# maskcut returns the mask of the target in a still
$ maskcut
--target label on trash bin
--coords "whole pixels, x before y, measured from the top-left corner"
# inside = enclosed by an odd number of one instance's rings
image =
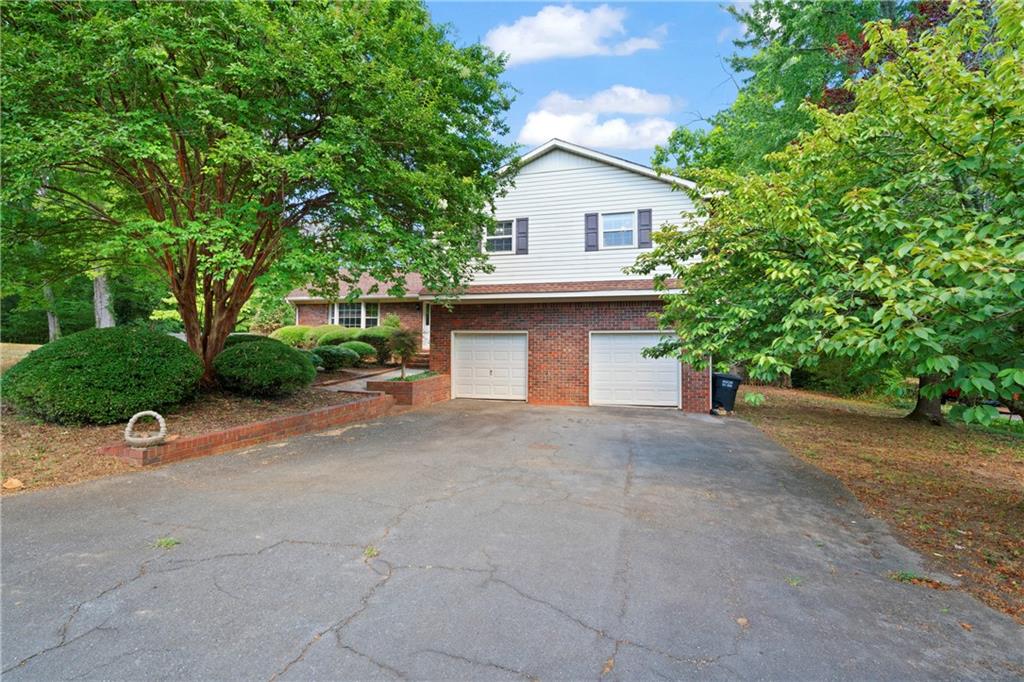
[[[731,380],[725,379],[721,379],[720,383],[723,388],[735,388],[735,383]]]

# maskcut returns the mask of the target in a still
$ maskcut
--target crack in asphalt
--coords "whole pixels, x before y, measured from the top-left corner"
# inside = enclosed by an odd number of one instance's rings
[[[471,658],[464,655],[449,652],[437,649],[430,648],[417,650],[414,655],[425,654],[434,654],[461,661],[480,667],[484,667],[502,671],[517,675],[531,681],[540,679],[538,676],[490,661],[485,661]]]
[[[407,675],[403,672],[393,667],[374,658],[367,654],[356,649],[348,644],[339,644],[340,648],[348,651],[360,657],[365,659],[378,668],[386,672],[399,679],[406,679]]]

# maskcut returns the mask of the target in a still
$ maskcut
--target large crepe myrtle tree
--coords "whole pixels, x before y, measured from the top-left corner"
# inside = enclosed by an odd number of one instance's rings
[[[665,228],[655,234],[655,249],[639,258],[635,272],[656,274],[660,286],[666,286],[669,271],[680,293],[668,293],[660,324],[678,332],[678,339],[656,350],[698,364],[708,355],[745,364],[754,376],[770,379],[823,357],[846,357],[862,368],[906,371],[920,378],[919,402],[910,417],[940,423],[939,397],[947,388],[959,389],[964,400],[958,411],[965,420],[986,422],[996,417],[991,398],[1019,411],[1024,385],[1024,27],[1024,7],[1015,2],[995,2],[987,13],[975,2],[953,3],[949,25],[933,27],[915,39],[884,21],[867,25],[865,62],[879,66],[871,76],[849,83],[856,105],[847,114],[805,104],[815,128],[769,159],[776,171],[747,174],[718,169],[694,173],[704,193],[693,197],[699,211],[683,229]]]
[[[503,117],[510,104],[509,88],[500,80],[504,61],[482,46],[456,47],[420,4],[412,2],[95,2],[10,4],[3,9],[3,202],[30,207],[5,217],[3,240],[72,246],[82,261],[145,263],[163,274],[173,294],[191,348],[203,358],[210,381],[212,363],[259,280],[269,272],[327,291],[341,275],[354,278],[366,271],[382,281],[402,281],[396,274],[416,270],[431,289],[454,290],[485,265],[478,242],[492,205],[511,178],[500,170],[511,162],[515,149],[495,141],[508,131]]]

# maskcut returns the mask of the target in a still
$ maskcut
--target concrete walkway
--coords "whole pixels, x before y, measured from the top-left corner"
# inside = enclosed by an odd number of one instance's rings
[[[890,571],[928,572],[920,557],[899,544],[882,523],[867,515],[835,480],[796,460],[740,419],[688,416],[672,410],[534,407],[516,403],[456,400],[365,424],[340,428],[246,451],[4,499],[2,558],[3,680],[318,679],[542,679],[546,680],[729,679],[830,680],[1020,679],[1024,672],[1024,628],[967,595],[895,582]],[[168,550],[154,544],[162,537],[181,542]]]

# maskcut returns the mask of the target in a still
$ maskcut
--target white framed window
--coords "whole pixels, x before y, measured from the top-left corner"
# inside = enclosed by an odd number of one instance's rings
[[[357,328],[365,328],[379,326],[379,303],[336,303],[330,305],[329,314],[329,323],[346,327]]]
[[[486,230],[484,242],[484,248],[486,252],[491,254],[514,253],[514,224],[512,220],[506,221],[496,221],[490,226]]]
[[[637,223],[635,211],[616,213],[601,213],[601,249],[628,248],[634,247],[636,243],[636,227]]]

